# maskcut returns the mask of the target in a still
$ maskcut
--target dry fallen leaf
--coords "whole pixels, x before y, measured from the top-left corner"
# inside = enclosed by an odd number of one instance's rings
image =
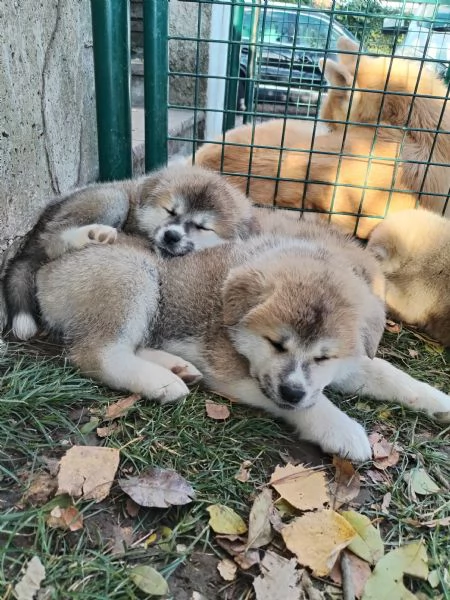
[[[416,596],[407,590],[403,582],[403,578],[404,574],[423,579],[427,579],[428,575],[428,559],[423,542],[415,542],[399,548],[390,552],[380,559],[375,568],[364,589],[362,600],[384,600],[388,599],[403,600],[416,600]]]
[[[236,578],[237,566],[232,560],[226,558],[222,560],[217,564],[217,568],[222,578],[226,581],[232,581]]]
[[[164,596],[170,591],[167,583],[163,576],[152,567],[143,565],[139,565],[131,569],[129,573],[130,578],[137,587],[144,592],[152,596]]]
[[[60,469],[58,475],[58,488],[57,495],[68,494],[73,497],[81,497],[85,500],[93,499],[99,502],[108,496],[118,467],[120,454],[118,449],[90,446],[72,446],[60,460]]]
[[[384,496],[382,502],[381,509],[383,513],[388,514],[388,510],[392,497],[392,496],[390,492],[387,492]]]
[[[165,508],[172,505],[182,505],[190,503],[195,496],[195,493],[191,485],[180,475],[175,471],[156,467],[152,467],[143,472],[138,476],[118,480],[120,488],[135,502],[141,506]]]
[[[104,416],[104,420],[113,420],[125,415],[132,406],[142,398],[139,394],[133,394],[128,397],[122,399],[112,404],[108,407]]]
[[[270,520],[270,514],[273,508],[272,499],[272,491],[266,487],[256,498],[251,509],[249,517],[248,536],[248,548],[255,548],[255,549],[268,544],[272,539],[272,532]]]
[[[25,505],[30,505],[35,507],[39,507],[46,503],[55,493],[57,488],[57,482],[55,477],[47,473],[39,473],[33,475],[31,482],[20,501],[20,504]]]
[[[442,490],[431,478],[426,471],[422,468],[415,468],[404,475],[405,480],[408,482],[411,492],[415,494],[424,495],[429,495],[437,493]]]
[[[248,481],[250,474],[250,469],[252,465],[252,461],[245,460],[241,465],[239,469],[239,470],[235,476],[235,479],[239,481],[244,483]]]
[[[129,497],[126,499],[125,509],[128,515],[132,517],[136,517],[138,515],[140,508],[140,506]]]
[[[321,508],[329,501],[325,475],[323,472],[304,467],[303,465],[294,466],[289,464],[283,467],[277,466],[270,479],[270,484],[280,495],[284,499],[290,504],[296,508],[302,510],[309,510]]]
[[[301,565],[310,567],[316,576],[324,576],[329,574],[335,562],[340,551],[347,546],[356,537],[356,531],[341,515],[331,510],[323,510],[318,512],[310,512],[303,515],[284,527],[281,534],[288,549],[296,555]]]
[[[296,563],[295,559],[288,560],[269,550],[267,551],[261,564],[261,574],[253,581],[253,585],[256,596],[256,600],[273,600],[277,598],[284,600],[301,600],[301,590],[298,585],[300,572],[296,569]]]
[[[97,427],[96,432],[97,436],[101,438],[104,438],[108,436],[116,430],[117,430],[118,426],[115,422],[110,425],[105,427]]]
[[[242,570],[247,570],[260,562],[260,556],[258,550],[246,550],[247,546],[246,539],[235,535],[218,535],[215,539],[219,546],[220,546],[231,556],[233,556],[235,561]]]
[[[373,526],[369,518],[354,511],[345,511],[340,514],[353,527],[357,534],[348,546],[348,549],[361,558],[373,565],[384,555],[384,545],[381,538],[379,530]]]
[[[72,506],[65,507],[56,506],[50,513],[47,519],[47,525],[52,528],[57,528],[72,531],[76,531],[83,528],[83,516],[76,507]]]
[[[230,411],[228,407],[224,404],[216,403],[210,400],[206,400],[205,405],[207,416],[215,420],[224,420],[230,417]]]
[[[344,553],[348,556],[349,565],[354,592],[356,597],[360,598],[363,592],[366,583],[372,572],[369,564],[352,553],[344,549]],[[340,585],[342,584],[342,576],[340,564],[337,560],[330,574],[330,578],[336,583]]]
[[[126,550],[131,544],[133,540],[133,527],[124,527],[114,526],[113,529],[114,534],[114,538],[111,540],[110,553],[115,556],[124,554]]]
[[[41,582],[45,579],[46,574],[45,569],[40,560],[37,556],[34,556],[28,563],[24,574],[21,579],[14,588],[15,595],[18,600],[33,600],[37,591],[40,589]]]
[[[347,460],[334,456],[333,459],[333,464],[336,470],[335,475],[335,480],[330,485],[330,489],[333,499],[333,508],[337,510],[339,508],[344,504],[348,503],[352,500],[357,497],[360,491],[360,475],[354,468],[352,463]]]
[[[240,535],[247,532],[247,526],[240,516],[227,506],[217,504],[208,506],[206,510],[210,513],[209,525],[216,533],[223,534]]]
[[[391,479],[388,473],[381,471],[373,470],[369,470],[365,473],[373,483],[389,483]]]
[[[397,465],[400,457],[399,452],[395,449],[394,445],[390,443],[378,432],[374,432],[369,435],[369,441],[372,448],[375,467],[380,470],[384,470],[391,466]]]
[[[450,515],[449,517],[445,517],[427,521],[423,522],[411,519],[405,519],[405,523],[412,525],[416,527],[422,527],[433,528],[439,526],[450,526]]]

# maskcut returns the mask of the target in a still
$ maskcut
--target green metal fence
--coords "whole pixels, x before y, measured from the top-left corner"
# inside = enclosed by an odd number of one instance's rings
[[[222,150],[220,169],[231,179],[247,176],[247,191],[252,197],[251,180],[278,180],[264,203],[280,204],[278,191],[286,180],[296,181],[296,177],[284,175],[286,158],[296,153],[307,158],[307,167],[301,172],[298,202],[289,208],[381,218],[389,208],[393,194],[409,191],[420,204],[422,197],[435,198],[434,210],[446,214],[450,191],[450,118],[447,106],[450,66],[450,0],[417,2],[369,0],[319,0],[314,3],[294,1],[281,3],[264,0],[189,0],[185,3],[196,16],[196,27],[182,35],[168,35],[168,0],[144,0],[144,33],[146,169],[150,170],[167,162],[167,141],[174,139],[190,143],[193,156],[205,140],[198,132],[206,129],[207,142],[219,145]],[[99,122],[100,173],[106,179],[128,174],[130,151],[128,118],[123,74],[130,72],[124,62],[125,45],[119,53],[115,33],[126,18],[125,2],[118,0],[92,0],[95,42],[97,95]],[[366,55],[386,58],[386,78],[383,87],[376,89],[382,96],[377,115],[369,122],[352,121],[352,102],[375,89],[358,86],[359,68]],[[416,81],[408,91],[410,107],[403,122],[386,122],[384,107],[396,93],[400,101],[404,91],[390,88],[399,63],[409,65],[401,56],[418,65]],[[343,37],[352,40],[358,47],[340,56],[355,56],[356,68],[351,87],[328,82],[321,72],[318,61],[338,61],[338,40]],[[334,157],[334,177],[326,181],[333,193],[326,207],[311,206],[308,198],[313,185],[325,184],[317,174],[318,155]],[[229,131],[242,124],[249,124],[252,130],[244,144],[250,147],[246,169],[226,171],[227,154],[243,145],[229,140]],[[174,137],[167,134],[167,110],[193,110],[194,124],[191,135]],[[332,90],[350,95],[349,108],[344,116],[329,118],[320,115],[319,108]],[[280,120],[282,132],[276,144],[256,144],[255,138],[262,123],[271,118]],[[191,48],[191,65],[168,68],[171,45],[181,41]],[[362,152],[349,151],[349,142],[358,124],[374,131],[369,148]],[[284,143],[295,120],[297,126],[313,128],[310,143],[303,147]],[[389,193],[384,210],[374,214],[364,212],[365,197],[378,191]],[[191,92],[180,102],[170,102],[168,91],[174,79],[188,81]],[[254,171],[252,165],[265,147],[278,165],[268,174]],[[446,86],[438,92],[423,93],[419,81],[428,69]],[[392,170],[392,182],[388,189],[373,184],[373,172],[384,162]],[[349,210],[342,210],[336,200],[344,187],[349,195],[359,188],[359,202]],[[396,155],[377,154],[380,131],[396,140]],[[341,146],[328,149],[321,135],[329,127],[341,129]],[[403,158],[411,138],[419,139],[428,136],[420,156]],[[365,176],[354,179],[341,174],[356,160],[364,160]],[[398,172],[421,173],[421,181],[416,177],[414,187],[399,187]],[[440,101],[438,114],[428,118],[424,100]],[[107,70],[110,79],[116,78],[114,89],[99,64],[106,60],[114,67]],[[209,54],[209,68],[202,67],[199,57],[206,47]],[[427,184],[439,174],[440,182],[437,191]],[[425,118],[417,124],[418,106]],[[126,158],[117,159],[116,152],[121,148]],[[123,167],[115,170],[110,167],[114,161]],[[205,23],[210,23],[209,33],[205,35]],[[444,148],[449,148],[448,157],[441,154]],[[109,14],[117,9],[114,20]],[[115,64],[116,60],[122,61],[119,69]],[[206,128],[198,127],[204,120]]]

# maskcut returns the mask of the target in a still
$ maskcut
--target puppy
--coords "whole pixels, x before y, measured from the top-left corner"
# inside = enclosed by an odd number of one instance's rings
[[[264,122],[253,127],[247,125],[228,131],[225,136],[225,144],[209,143],[202,146],[195,155],[195,163],[223,172],[230,182],[249,195],[254,203],[315,210],[321,212],[333,222],[361,238],[366,238],[385,214],[415,208],[417,203],[438,213],[443,213],[450,187],[450,133],[450,113],[446,105],[446,88],[436,75],[416,62],[400,58],[390,59],[356,55],[360,47],[352,41],[342,38],[339,42],[339,63],[329,59],[320,65],[331,86],[320,109],[321,120],[313,137],[313,122],[290,119]]]
[[[325,397],[323,390],[329,385],[349,394],[365,393],[382,400],[395,400],[410,407],[444,418],[450,417],[450,397],[428,385],[417,381],[382,360],[373,358],[384,328],[384,305],[355,267],[351,247],[340,253],[329,239],[329,229],[323,225],[321,237],[300,239],[260,236],[203,250],[181,258],[164,261],[144,250],[121,245],[88,247],[47,264],[38,271],[37,293],[45,324],[65,339],[72,360],[83,372],[114,388],[132,391],[163,402],[175,401],[189,393],[185,383],[176,373],[182,372],[192,379],[202,373],[207,388],[253,406],[264,409],[294,425],[301,437],[319,445],[323,450],[357,460],[370,459],[371,451],[366,434],[361,426],[343,413]],[[342,248],[348,242],[342,237]]]
[[[368,243],[368,249],[378,260],[386,279],[386,302],[390,313],[396,318],[419,327],[446,346],[450,346],[450,224],[449,220],[425,210],[411,210],[390,215],[374,229]]]
[[[90,244],[109,244],[116,240],[118,230],[140,235],[147,239],[149,247],[166,257],[183,255],[248,233],[251,223],[251,206],[246,197],[231,186],[217,174],[201,168],[177,164],[135,180],[90,185],[57,199],[44,210],[36,226],[28,235],[21,250],[5,267],[4,286],[7,309],[13,333],[17,338],[24,340],[33,336],[37,331],[37,307],[35,297],[35,273],[41,265],[60,256],[65,252],[82,248]]]

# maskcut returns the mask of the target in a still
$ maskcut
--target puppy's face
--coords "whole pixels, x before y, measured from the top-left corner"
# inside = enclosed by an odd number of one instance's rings
[[[342,373],[351,358],[363,354],[360,329],[361,321],[357,304],[352,299],[357,285],[353,280],[346,289],[339,278],[334,281],[333,274],[317,261],[306,259],[302,261],[297,257],[295,261],[285,260],[276,265],[266,265],[263,270],[240,269],[230,275],[224,290],[224,312],[225,322],[236,350],[248,360],[250,375],[257,381],[262,393],[281,408],[298,409],[309,407],[314,403],[318,395],[335,377],[338,372]]]
[[[190,252],[214,246],[249,232],[251,215],[251,207],[247,198],[231,186],[219,175],[198,167],[175,165],[153,175],[143,189],[139,205],[136,210],[136,218],[139,230],[152,239],[163,256],[181,256]]]

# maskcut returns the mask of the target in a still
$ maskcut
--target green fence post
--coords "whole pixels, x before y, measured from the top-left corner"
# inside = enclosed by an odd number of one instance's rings
[[[145,168],[147,172],[166,164],[167,160],[168,114],[168,0],[143,0],[144,39],[144,94],[145,116]]]
[[[121,180],[130,177],[132,173],[131,112],[130,71],[130,57],[129,2],[125,0],[91,0],[94,59],[96,98],[97,126],[99,165],[99,181]]]
[[[230,38],[227,71],[226,91],[224,107],[225,111],[223,123],[223,130],[224,132],[235,127],[235,122],[237,106],[238,79],[240,72],[240,61],[241,39],[244,10],[244,6],[240,0],[233,0],[231,9]]]

